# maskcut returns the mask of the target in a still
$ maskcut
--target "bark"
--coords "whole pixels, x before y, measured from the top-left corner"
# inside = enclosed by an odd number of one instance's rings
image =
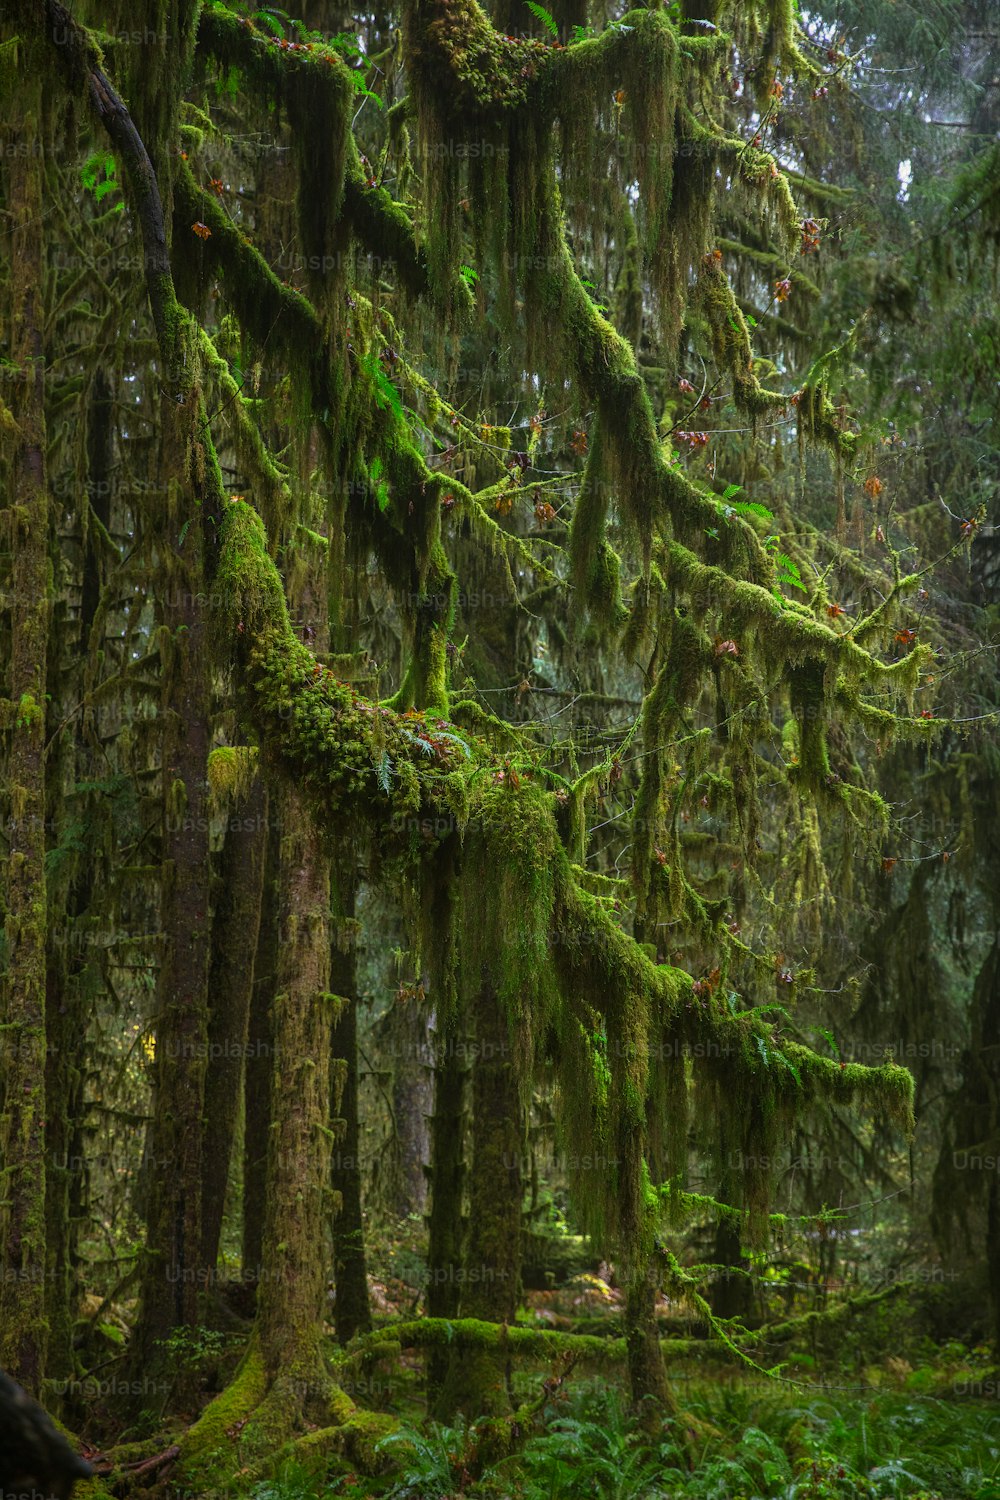
[[[247,1046],[254,959],[261,916],[264,859],[266,794],[262,780],[258,776],[245,799],[233,807],[229,815],[222,854],[219,884],[212,925],[212,955],[209,982],[210,999],[208,1076],[205,1103],[202,1233],[202,1264],[210,1278],[217,1265],[223,1217],[241,1095]]]
[[[485,982],[477,1000],[476,1058],[473,1073],[472,1158],[469,1195],[469,1225],[463,1264],[434,1268],[455,1276],[459,1283],[461,1317],[509,1325],[514,1321],[520,1293],[523,1181],[525,1129],[506,1017],[492,984]],[[500,1413],[508,1408],[509,1358],[486,1350],[454,1350],[438,1408],[448,1417],[459,1411],[471,1416]]]
[[[392,1186],[391,1212],[400,1218],[425,1212],[427,1203],[427,1180],[425,1170],[429,1152],[430,1076],[427,1064],[430,1049],[427,1037],[428,1018],[426,1008],[414,1001],[394,1006],[391,1016],[388,1041],[393,1063],[392,1084],[392,1104],[395,1127],[396,1166]]]
[[[164,1361],[161,1345],[173,1329],[198,1326],[203,1283],[201,1207],[202,1151],[208,1023],[208,979],[211,928],[208,785],[210,657],[201,568],[201,526],[192,502],[190,512],[182,515],[176,501],[187,492],[175,467],[189,437],[189,411],[164,398],[161,402],[161,481],[167,501],[161,544],[167,561],[161,632],[163,690],[161,703],[163,827],[160,921],[163,949],[156,994],[154,1112],[147,1139],[147,1239],[140,1275],[139,1309],[130,1349],[132,1371],[144,1374]]]
[[[426,1174],[431,1192],[431,1206],[428,1221],[428,1282],[426,1300],[428,1318],[453,1319],[458,1315],[460,1287],[453,1268],[462,1264],[464,1239],[463,1204],[466,1171],[464,1153],[466,1083],[468,1075],[454,1024],[444,1026],[438,1035],[434,1079],[434,1103],[431,1118],[431,1155]],[[428,1401],[435,1407],[448,1371],[449,1351],[431,1346],[427,1361]]]
[[[329,990],[329,861],[309,808],[298,791],[290,787],[282,792],[280,879],[281,904],[276,997],[272,1009],[274,1061],[261,1276],[258,1292],[258,1326],[265,1369],[270,1382],[281,1376],[313,1384],[322,1368],[320,1349],[326,1294],[326,1259],[330,1214],[330,1047],[334,1006]]]
[[[6,879],[6,972],[2,997],[2,1108],[0,1130],[0,1364],[30,1390],[38,1391],[44,1370],[47,1335],[45,1302],[46,934],[45,823],[45,678],[49,622],[47,537],[48,506],[45,453],[43,306],[45,266],[42,241],[44,158],[40,150],[6,155],[7,297],[10,360],[20,376],[10,387],[10,414],[15,424],[13,450],[7,464],[7,547],[11,553],[11,638],[8,777],[11,796]],[[28,66],[15,119],[15,140],[43,142],[41,73]]]
[[[628,1369],[633,1404],[651,1413],[674,1410],[674,1405],[666,1377],[666,1371],[660,1346],[655,1312],[656,1282],[648,1266],[630,1276],[627,1286],[624,1319]]]
[[[335,1324],[339,1343],[346,1344],[356,1333],[370,1331],[372,1324],[368,1295],[361,1183],[358,1070],[356,946],[354,932],[355,893],[352,873],[341,859],[334,908],[337,918],[331,950],[331,988],[343,1002],[333,1029],[332,1044],[333,1069],[331,1106],[336,1137],[331,1182],[338,1205],[334,1221]]]
[[[46,1006],[47,1051],[46,1060],[46,1236],[48,1255],[47,1310],[50,1332],[47,1372],[50,1382],[68,1382],[76,1369],[72,1344],[77,1296],[78,1232],[83,1213],[84,1187],[83,1101],[86,1058],[83,1045],[89,1017],[80,991],[89,965],[80,926],[91,905],[95,870],[73,850],[63,855],[67,875],[57,890],[50,879]],[[112,386],[104,367],[98,367],[92,379],[87,411],[87,503],[93,516],[107,531],[110,521],[114,452]],[[89,743],[94,735],[88,713],[78,735],[63,731],[50,750],[48,773],[49,822],[63,842],[65,835],[64,788],[69,777],[78,784],[93,777]],[[91,517],[86,517],[79,625],[75,648],[76,665],[83,669],[103,584],[103,572]],[[65,654],[61,637],[54,628],[49,657],[51,707],[48,740],[62,727],[74,706],[63,689]],[[89,821],[95,811],[87,799],[81,815]],[[79,694],[80,672],[72,673],[72,693]],[[67,1418],[73,1409],[64,1399],[61,1410]]]
[[[278,876],[279,836],[271,820],[277,799],[267,798],[267,822],[263,898],[256,945],[250,1007],[244,1089],[243,1235],[242,1240],[243,1280],[255,1289],[259,1278],[262,1254],[268,1143],[271,1117],[270,1100],[273,1051],[271,1008],[275,994],[278,951]]]

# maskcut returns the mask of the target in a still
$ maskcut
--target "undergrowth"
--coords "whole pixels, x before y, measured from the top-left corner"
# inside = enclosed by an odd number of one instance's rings
[[[744,1383],[691,1385],[681,1398],[682,1414],[651,1434],[629,1412],[621,1390],[594,1380],[547,1407],[543,1427],[516,1453],[478,1473],[476,1426],[403,1427],[379,1445],[380,1456],[391,1468],[381,1481],[342,1474],[320,1485],[295,1468],[254,1491],[254,1500],[356,1500],[377,1495],[392,1500],[602,1500],[846,1500],[850,1497],[895,1500],[1000,1500],[1000,1409],[983,1404],[961,1404],[899,1393],[856,1394],[834,1390],[818,1395]]]

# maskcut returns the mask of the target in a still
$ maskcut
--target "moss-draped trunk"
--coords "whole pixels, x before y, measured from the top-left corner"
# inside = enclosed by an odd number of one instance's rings
[[[396,1135],[395,1166],[391,1186],[390,1210],[400,1219],[411,1213],[424,1213],[427,1200],[427,1182],[425,1171],[429,1147],[428,1118],[431,1112],[427,1006],[414,1000],[395,1007],[388,1018],[385,1032],[392,1061],[392,1105]]]
[[[6,295],[10,358],[19,375],[3,392],[9,402],[4,469],[6,504],[4,547],[11,553],[11,700],[6,710],[10,807],[6,870],[6,972],[3,977],[0,1146],[0,1364],[28,1388],[38,1391],[44,1370],[48,1328],[46,1316],[45,1170],[46,1066],[45,690],[50,588],[47,550],[48,502],[46,473],[45,362],[43,323],[45,262],[39,226],[46,213],[43,198],[45,163],[43,151],[22,152],[19,141],[45,142],[40,73],[29,67],[14,116],[13,150],[5,151]]]
[[[202,1265],[210,1277],[217,1264],[223,1216],[241,1094],[247,1044],[254,961],[261,914],[266,833],[265,821],[266,795],[263,783],[258,777],[243,800],[231,809],[227,822],[212,923],[212,951],[209,984],[210,1003],[208,1077],[205,1102],[202,1233]]]
[[[372,1325],[368,1296],[363,1213],[362,1209],[358,1080],[357,965],[354,874],[344,857],[338,860],[331,951],[331,988],[342,1001],[332,1033],[332,1112],[334,1116],[335,1141],[331,1182],[337,1205],[333,1229],[336,1328],[338,1341],[344,1345],[358,1332],[368,1332]]]
[[[476,1001],[476,1054],[472,1080],[472,1158],[469,1186],[469,1223],[463,1263],[434,1269],[454,1276],[459,1284],[461,1317],[512,1325],[520,1296],[523,1181],[525,1130],[507,1018],[492,982],[485,980]],[[438,1409],[447,1416],[459,1411],[474,1416],[508,1409],[509,1359],[485,1349],[453,1350]]]
[[[165,581],[159,638],[163,677],[161,762],[163,826],[160,920],[163,948],[156,989],[154,1102],[147,1142],[148,1181],[147,1238],[141,1271],[139,1309],[130,1347],[131,1370],[139,1377],[162,1363],[162,1343],[174,1328],[198,1326],[204,1282],[201,1223],[204,1113],[208,1025],[208,978],[211,940],[208,782],[210,655],[201,568],[202,528],[179,466],[190,434],[191,411],[183,404],[161,401],[161,481],[167,501],[161,535]]]
[[[329,858],[306,803],[297,790],[288,786],[281,794],[280,919],[276,997],[272,1008],[273,1065],[270,1134],[257,1324],[266,1372],[272,1382],[281,1377],[315,1385],[322,1366],[319,1346],[324,1317],[330,1212],[330,1046],[334,1004],[330,992],[329,914],[330,904]]]
[[[643,1273],[637,1270],[628,1280],[624,1319],[629,1380],[633,1404],[641,1410],[646,1401],[653,1403],[652,1412],[672,1410],[674,1405],[666,1377],[665,1367],[660,1345],[655,1310],[656,1284],[649,1267]]]
[[[454,1020],[439,1021],[436,1042],[430,1160],[427,1175],[432,1197],[428,1221],[428,1281],[426,1301],[428,1317],[452,1319],[458,1316],[460,1285],[454,1269],[463,1263],[464,1234],[463,1203],[466,1171],[464,1153],[467,1069]],[[449,1360],[448,1351],[431,1345],[427,1358],[428,1400],[435,1406],[447,1374]]]
[[[266,841],[261,909],[256,941],[248,1027],[247,1054],[244,1075],[244,1130],[242,1272],[244,1282],[256,1289],[261,1266],[270,1118],[271,1079],[274,1063],[271,1010],[275,994],[278,948],[278,886],[279,835],[275,822],[278,804],[275,796],[265,796]]]

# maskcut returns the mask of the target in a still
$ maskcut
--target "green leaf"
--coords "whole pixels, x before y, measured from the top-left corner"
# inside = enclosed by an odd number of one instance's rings
[[[775,561],[779,570],[777,582],[804,592],[809,592],[802,580],[800,571],[797,565],[784,552],[775,552]]]
[[[351,70],[350,75],[355,92],[365,98],[370,98],[376,101],[380,108],[384,108],[384,102],[379,94],[369,88],[365,81],[364,71],[360,69]]]
[[[551,13],[535,0],[524,0],[529,9],[536,18],[554,38],[558,39],[558,25]]]
[[[802,1082],[800,1073],[798,1069],[779,1049],[775,1049],[772,1054],[773,1057],[787,1068],[794,1078],[798,1086],[802,1087]]]
[[[383,751],[376,765],[376,777],[381,790],[388,795],[391,789],[393,768],[391,759],[387,752]]]
[[[732,508],[738,515],[752,515],[766,522],[772,522],[774,518],[773,513],[764,505],[758,502],[746,501],[739,501]]]
[[[252,18],[254,23],[269,31],[278,39],[284,39],[285,34],[283,24],[273,15],[268,11],[260,10]]]
[[[836,1059],[840,1060],[840,1049],[832,1032],[823,1028],[818,1028],[820,1034],[832,1049]]]

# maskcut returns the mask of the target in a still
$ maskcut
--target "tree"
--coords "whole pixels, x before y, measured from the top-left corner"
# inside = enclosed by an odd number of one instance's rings
[[[165,1309],[160,1256],[187,1272],[204,1243],[200,1207],[209,927],[204,799],[212,725],[208,656],[194,636],[212,622],[230,750],[253,740],[282,826],[269,1154],[255,1332],[235,1379],[183,1439],[184,1477],[208,1485],[233,1462],[228,1433],[239,1427],[242,1460],[261,1467],[286,1443],[369,1452],[385,1422],[357,1410],[330,1377],[320,1351],[331,1138],[330,1033],[341,1004],[330,992],[328,830],[374,878],[406,888],[443,1051],[434,1116],[433,1273],[492,1270],[440,1310],[462,1317],[442,1399],[501,1416],[519,1269],[522,1114],[542,1068],[556,1080],[559,1130],[579,1148],[573,1193],[592,1234],[627,1267],[632,1394],[667,1397],[652,1301],[660,1277],[691,1284],[660,1239],[669,1210],[685,1207],[681,1181],[689,1123],[711,1137],[718,1158],[741,1153],[744,1239],[764,1238],[775,1143],[816,1104],[870,1108],[904,1130],[912,1123],[910,1074],[820,1057],[782,1025],[792,993],[811,979],[785,955],[804,946],[828,895],[820,822],[876,852],[888,811],[850,737],[859,730],[928,740],[941,727],[911,707],[930,652],[895,648],[899,612],[922,578],[904,570],[848,627],[781,517],[719,469],[697,469],[713,428],[687,426],[703,408],[751,429],[784,419],[855,479],[860,438],[829,392],[836,360],[821,348],[794,389],[757,351],[714,234],[718,182],[781,269],[817,244],[818,220],[795,205],[789,173],[721,104],[735,55],[753,59],[751,92],[758,117],[780,93],[779,68],[818,82],[825,73],[785,4],[636,11],[600,30],[537,10],[537,36],[508,38],[473,0],[404,5],[401,73],[392,53],[378,63],[401,93],[369,140],[374,74],[355,45],[222,5],[184,6],[139,59],[48,0],[44,22],[28,7],[5,35],[32,38],[31,79],[51,81],[69,122],[86,105],[92,147],[105,131],[139,232],[154,347],[141,376],[169,500],[155,544],[165,590],[168,556],[184,556],[183,618],[171,616],[164,705],[175,721],[161,758],[169,814],[183,785],[196,814],[180,848],[164,838],[163,871],[189,860],[198,895],[195,928],[160,880],[170,960],[161,967],[153,1143],[179,1170],[151,1190],[149,1257],[133,1357],[145,1362],[174,1319],[193,1327],[199,1300],[186,1292]],[[534,691],[529,669],[506,718],[483,707],[467,663],[504,661],[492,608],[478,612],[460,569],[504,594],[497,618],[534,613],[521,644],[559,659],[545,687],[640,710],[601,741],[582,706],[567,742],[516,717]],[[300,548],[324,554],[334,623],[362,589],[390,594],[400,642],[391,699],[362,688],[363,661],[329,653],[322,606],[301,622]],[[463,1176],[448,1039],[471,1032],[480,1044],[472,1075],[471,1223],[463,1252],[440,1213],[454,1217]],[[285,133],[296,175],[294,211],[236,156],[236,142],[259,121]],[[630,878],[588,867],[588,839],[600,800],[630,799]],[[479,401],[450,395],[448,364],[486,346]],[[190,1068],[168,1063],[180,1037],[196,1042]],[[290,243],[295,286],[275,274]],[[796,187],[821,198],[828,188],[797,173]],[[512,391],[518,420],[497,420]]]

